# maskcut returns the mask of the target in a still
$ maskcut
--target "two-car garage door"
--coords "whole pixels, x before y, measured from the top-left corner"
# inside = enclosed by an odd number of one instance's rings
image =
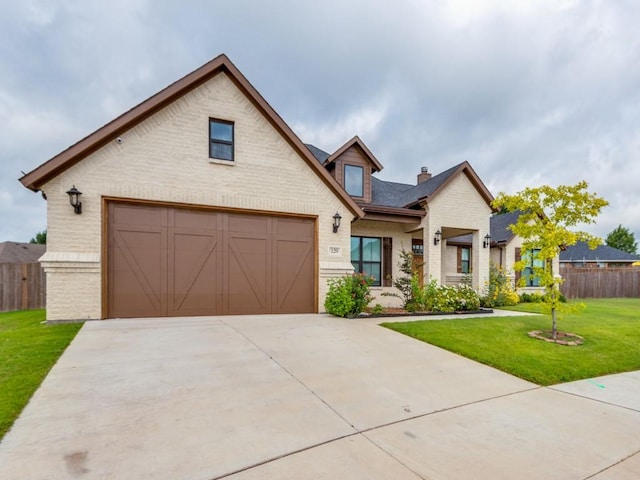
[[[172,207],[113,202],[108,205],[108,232],[106,313],[108,317],[140,317],[315,312],[315,220],[310,218],[286,217],[176,208]]]

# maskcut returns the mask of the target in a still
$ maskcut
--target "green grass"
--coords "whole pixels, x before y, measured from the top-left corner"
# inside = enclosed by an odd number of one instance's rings
[[[32,310],[0,313],[0,439],[4,436],[27,403],[44,378],[79,330],[82,324],[71,324],[49,325],[44,324],[45,310]]]
[[[584,345],[571,347],[549,343],[528,337],[527,332],[534,330],[551,330],[551,316],[500,317],[471,319],[458,317],[452,320],[387,323],[383,326],[480,362],[540,385],[549,385],[627,371],[640,370],[640,299],[589,299],[580,302],[586,307],[574,313],[561,314],[558,323],[558,330],[577,334],[584,337]],[[532,312],[540,312],[540,304],[521,304],[509,309]]]

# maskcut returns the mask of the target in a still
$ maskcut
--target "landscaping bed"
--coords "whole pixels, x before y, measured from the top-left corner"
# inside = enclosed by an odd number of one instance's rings
[[[363,312],[356,316],[350,317],[351,318],[377,318],[400,317],[419,317],[441,315],[465,315],[488,314],[493,313],[493,309],[482,308],[474,310],[457,311],[449,312],[428,311],[414,312],[408,312],[407,310],[400,308],[392,308],[384,308],[382,312],[374,312],[372,308],[368,308]]]

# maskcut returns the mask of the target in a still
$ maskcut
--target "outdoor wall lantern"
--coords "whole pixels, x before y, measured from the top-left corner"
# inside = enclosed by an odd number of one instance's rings
[[[490,245],[491,241],[491,237],[489,233],[488,232],[486,236],[485,234],[483,245],[483,248],[488,248]]]
[[[439,229],[435,232],[434,241],[434,245],[438,245],[440,242],[442,234],[440,230]]]
[[[73,207],[76,214],[82,214],[82,204],[79,199],[82,194],[77,188],[73,185],[71,189],[66,192],[69,196],[69,200],[72,207]]]
[[[337,211],[336,213],[333,217],[333,233],[337,233],[341,223],[341,216]]]

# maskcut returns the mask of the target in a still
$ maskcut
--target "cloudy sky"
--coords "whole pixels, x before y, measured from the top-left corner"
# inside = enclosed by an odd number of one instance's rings
[[[606,198],[611,204],[588,231],[603,237],[620,223],[640,238],[640,4],[637,0],[537,0],[533,1],[433,0],[269,0],[180,0],[76,0],[0,0],[0,240],[26,241],[46,227],[46,201],[23,187],[16,179],[107,122],[219,54],[227,55],[304,141],[331,152],[357,133],[383,164],[382,179],[412,183],[422,165],[435,174],[467,159],[494,194],[503,191],[513,194],[527,186],[573,184],[584,178],[590,190]]]

